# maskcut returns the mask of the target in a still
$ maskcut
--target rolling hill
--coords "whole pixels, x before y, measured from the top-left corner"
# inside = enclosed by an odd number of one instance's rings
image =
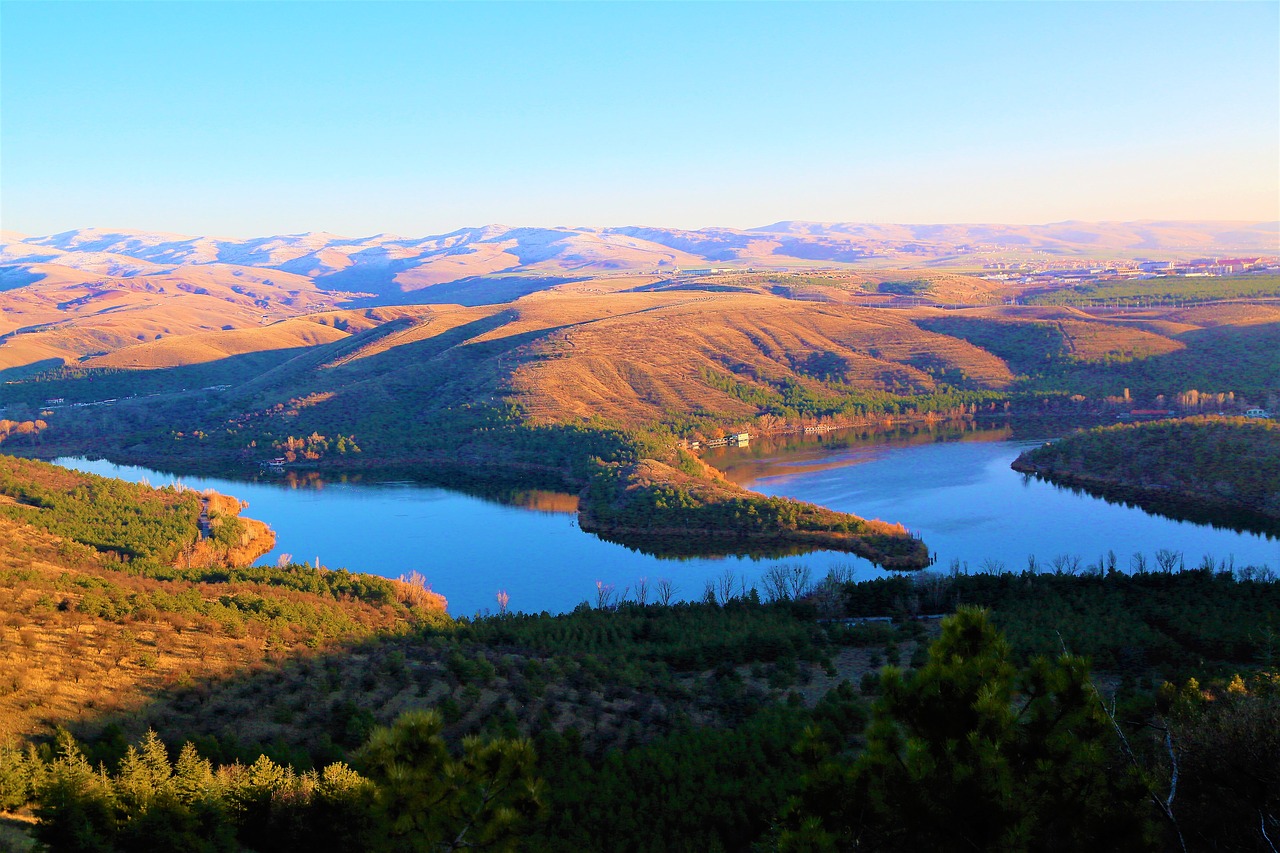
[[[722,265],[775,269],[837,264],[900,266],[967,263],[996,254],[1059,256],[1109,256],[1121,254],[1180,259],[1219,251],[1280,254],[1280,224],[1260,222],[1198,222],[1060,223],[1032,226],[998,225],[880,225],[849,223],[784,222],[748,230],[710,228],[694,231],[656,227],[541,228],[492,225],[414,239],[384,234],[355,239],[319,232],[238,240],[85,228],[44,237],[7,237],[0,247],[0,266],[11,280],[21,280],[25,269],[41,264],[53,264],[111,274],[138,275],[211,264],[264,268],[305,276],[326,290],[369,291],[386,298],[455,281],[512,275],[558,279],[597,276],[621,272],[662,272]]]
[[[24,268],[42,278],[0,293],[0,377],[8,378],[37,370],[80,363],[141,344],[214,331],[253,330],[273,321],[325,310],[349,295],[320,291],[309,278],[291,273],[222,264],[177,267],[167,271],[138,274],[114,274],[44,262]],[[142,355],[125,357],[124,362],[155,367]]]
[[[74,231],[48,237],[10,238],[2,250],[10,283],[39,275],[0,294],[0,403],[15,424],[5,445],[42,455],[93,449],[136,462],[184,467],[252,466],[270,455],[316,466],[408,468],[454,484],[491,480],[581,493],[583,525],[637,547],[649,547],[663,530],[680,529],[718,554],[762,544],[773,552],[833,543],[888,565],[923,566],[928,551],[901,528],[792,503],[776,504],[731,484],[687,449],[729,433],[833,428],[900,418],[970,417],[1021,410],[1099,413],[1128,396],[1157,404],[1196,388],[1197,399],[1266,402],[1280,385],[1274,358],[1280,332],[1271,307],[1226,304],[1113,311],[1099,306],[1006,306],[997,283],[923,264],[1015,246],[1059,254],[1125,248],[1169,252],[1264,244],[1275,231],[1268,225],[1157,223],[1030,226],[878,226],[789,222],[750,231],[486,227],[416,240],[383,235],[357,240],[320,233],[237,241],[135,232]],[[918,262],[911,270],[879,265],[908,255]]]

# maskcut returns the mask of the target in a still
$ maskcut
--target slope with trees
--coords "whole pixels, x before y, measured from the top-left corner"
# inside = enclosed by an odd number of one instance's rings
[[[1022,454],[1012,465],[1015,470],[1044,477],[1050,481],[1128,497],[1147,505],[1173,501],[1201,509],[1214,506],[1240,510],[1268,520],[1268,528],[1280,520],[1280,424],[1264,419],[1197,417],[1188,419],[1116,425],[1075,433]]]

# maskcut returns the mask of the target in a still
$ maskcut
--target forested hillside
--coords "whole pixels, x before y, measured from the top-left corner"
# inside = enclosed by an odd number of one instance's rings
[[[1010,850],[1082,849],[1103,834],[1127,850],[1177,849],[1179,833],[1190,850],[1249,850],[1277,824],[1280,688],[1275,676],[1275,580],[1242,580],[1210,567],[1178,573],[955,577],[831,586],[822,597],[828,612],[897,611],[904,622],[847,624],[818,621],[814,603],[756,603],[756,593],[693,605],[606,605],[558,617],[514,615],[430,628],[345,651],[301,651],[241,676],[173,690],[127,724],[116,722],[76,743],[69,734],[24,750],[0,749],[0,793],[9,807],[35,800],[38,836],[66,850],[193,849],[396,849],[473,832],[509,850],[806,849],[872,837],[887,849],[950,848],[954,830]],[[991,614],[971,606],[938,626],[909,619],[922,601],[991,601]],[[1168,814],[1171,764],[1157,732],[1167,729],[1178,751],[1179,785]],[[1120,662],[1090,676],[1087,655],[1123,648]],[[1179,626],[1164,614],[1190,600],[1204,619]],[[402,821],[399,809],[435,802],[422,820]],[[1166,592],[1160,605],[1134,609],[1123,602],[1154,602],[1157,588]],[[276,733],[258,745],[232,732]]]
[[[1037,474],[1053,481],[1095,489],[1125,490],[1140,500],[1174,499],[1190,505],[1234,507],[1280,522],[1280,424],[1263,419],[1200,417],[1188,419],[1117,425],[1080,432],[1022,454],[1014,464],[1016,470]]]

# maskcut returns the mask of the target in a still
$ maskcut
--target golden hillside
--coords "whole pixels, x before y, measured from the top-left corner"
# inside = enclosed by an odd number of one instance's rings
[[[322,310],[346,295],[320,292],[308,277],[283,272],[221,265],[183,267],[170,272],[131,276],[113,276],[43,264],[48,276],[21,288],[0,292],[0,370],[35,366],[44,368],[83,361],[143,343],[220,331],[255,329],[273,321]],[[167,366],[189,362],[171,350],[151,364],[146,356],[140,357],[140,366]],[[195,361],[207,359],[211,349],[196,347]]]
[[[636,424],[659,419],[667,413],[708,410],[752,417],[755,407],[705,384],[705,372],[732,374],[749,383],[788,377],[808,381],[829,377],[859,388],[910,392],[934,390],[937,381],[925,368],[960,369],[985,387],[1003,388],[1014,378],[1003,361],[961,340],[924,331],[901,312],[790,301],[756,294],[686,294],[686,299],[626,303],[591,320],[562,324],[529,347],[528,358],[512,372],[511,387],[523,406],[536,417],[554,420],[602,415],[620,422]],[[556,315],[539,307],[520,311],[525,324],[540,315],[549,319]]]
[[[239,518],[241,504],[233,498],[134,485],[0,455],[0,727],[0,745],[21,737],[49,734],[53,726],[125,714],[161,691],[240,671],[292,653],[304,653],[345,639],[406,630],[411,623],[443,614],[445,599],[416,585],[293,565],[274,570],[246,568],[273,545],[274,537],[261,522]],[[203,497],[214,535],[201,539],[198,526]]]

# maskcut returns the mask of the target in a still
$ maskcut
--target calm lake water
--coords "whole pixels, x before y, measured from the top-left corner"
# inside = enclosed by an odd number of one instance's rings
[[[357,483],[270,479],[243,481],[173,475],[101,461],[67,458],[54,461],[67,467],[159,486],[176,481],[197,489],[211,488],[249,501],[244,515],[266,521],[277,534],[277,548],[261,560],[272,565],[283,552],[300,561],[394,577],[417,569],[449,600],[451,613],[465,615],[496,609],[495,593],[508,591],[512,610],[561,612],[595,599],[597,581],[622,591],[644,576],[652,587],[660,577],[674,581],[681,598],[700,598],[706,582],[732,570],[754,583],[768,567],[780,562],[806,564],[820,577],[833,564],[852,566],[859,579],[886,574],[852,555],[824,552],[782,559],[658,559],[582,533],[576,526],[573,497],[539,492],[523,493],[517,507],[409,482]],[[706,458],[737,482],[766,494],[793,497],[869,517],[901,522],[924,537],[943,569],[958,559],[973,572],[994,561],[1019,571],[1033,554],[1045,566],[1059,555],[1077,555],[1084,566],[1113,549],[1122,568],[1139,552],[1151,560],[1159,548],[1184,552],[1187,564],[1198,564],[1203,556],[1280,569],[1280,540],[1161,517],[1023,477],[1008,467],[1020,452],[1044,439],[1015,439],[1007,429],[971,431],[925,430],[864,437],[830,434],[818,438],[755,443],[754,447],[710,452]]]

